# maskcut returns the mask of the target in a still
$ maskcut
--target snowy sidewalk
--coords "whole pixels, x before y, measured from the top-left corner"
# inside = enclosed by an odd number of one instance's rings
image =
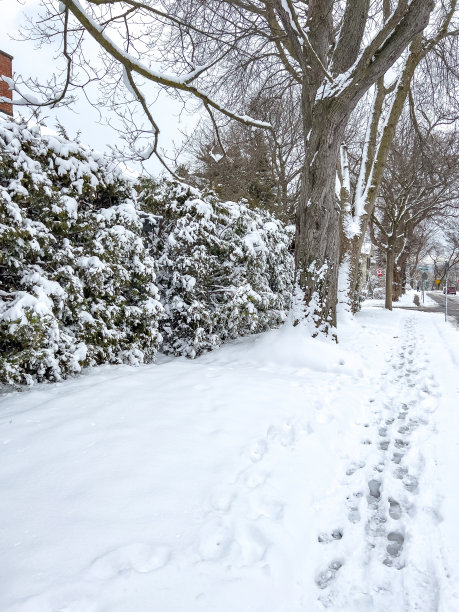
[[[299,337],[298,330],[284,329],[237,341],[194,361],[173,358],[155,366],[99,368],[82,377],[61,384],[40,386],[26,393],[6,396],[0,400],[0,479],[2,494],[0,501],[0,607],[1,611],[46,612],[65,610],[71,612],[207,612],[386,611],[459,612],[459,496],[457,492],[457,464],[459,453],[459,333],[436,314],[363,308],[356,320],[341,329],[339,346]]]

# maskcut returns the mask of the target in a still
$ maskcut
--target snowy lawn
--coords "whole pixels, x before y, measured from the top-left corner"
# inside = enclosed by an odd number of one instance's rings
[[[299,329],[286,328],[237,341],[193,361],[178,358],[143,367],[102,367],[64,383],[37,386],[28,392],[4,396],[0,401],[1,416],[0,499],[0,611],[46,612],[207,612],[386,611],[459,612],[459,501],[457,471],[459,451],[459,333],[439,315],[399,309],[391,313],[375,308],[366,308],[340,330],[340,345],[303,338]]]

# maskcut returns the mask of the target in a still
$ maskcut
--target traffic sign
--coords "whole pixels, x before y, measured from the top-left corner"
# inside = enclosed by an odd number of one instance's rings
[[[377,271],[376,271],[378,276],[381,277],[383,274],[381,270],[382,269],[377,269]]]
[[[435,281],[437,285],[439,285],[441,281],[441,279],[436,279],[436,281]]]

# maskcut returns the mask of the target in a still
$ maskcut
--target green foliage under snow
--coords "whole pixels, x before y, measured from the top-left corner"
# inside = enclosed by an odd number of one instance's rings
[[[141,239],[142,221],[133,189],[119,171],[100,155],[62,138],[41,136],[38,127],[30,128],[23,124],[1,121],[0,126],[0,234],[1,251],[0,272],[0,380],[5,383],[20,384],[44,380],[58,380],[89,365],[120,362],[137,363],[153,359],[161,339],[157,322],[163,311],[155,283],[154,261]]]
[[[260,332],[279,325],[285,320],[291,297],[293,269],[293,260],[288,248],[294,235],[266,211],[249,209],[244,203],[221,202],[212,194],[204,194],[183,184],[164,181],[160,183],[143,181],[139,196],[143,210],[162,217],[155,235],[153,250],[158,261],[158,274],[157,281],[167,316],[161,323],[161,332],[164,338],[163,351],[193,357],[230,339],[243,335]]]
[[[240,203],[221,202],[212,194],[204,194],[181,183],[142,181],[137,193],[121,171],[101,155],[61,137],[41,135],[39,128],[5,120],[0,122],[0,382],[12,386],[47,380],[59,380],[88,366],[105,363],[140,363],[153,360],[158,348],[172,354],[193,357],[229,339],[279,326],[285,319],[291,296],[293,261],[288,249],[293,234],[267,212],[255,211]]]

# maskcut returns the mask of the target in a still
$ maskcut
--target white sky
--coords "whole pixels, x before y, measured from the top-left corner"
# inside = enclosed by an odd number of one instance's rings
[[[53,53],[49,46],[38,50],[33,42],[13,40],[18,37],[18,27],[25,22],[25,15],[36,15],[40,4],[39,0],[0,0],[0,14],[2,23],[0,30],[0,49],[14,56],[13,65],[14,74],[20,74],[25,78],[30,76],[45,79],[52,74],[54,62]],[[56,126],[56,117],[66,129],[70,137],[81,131],[81,141],[100,151],[106,150],[108,144],[115,145],[118,136],[112,128],[100,124],[98,112],[81,96],[73,109],[62,108],[54,111],[44,109],[45,123],[52,128]],[[154,115],[161,129],[161,148],[172,151],[172,141],[178,144],[182,139],[180,130],[190,129],[194,122],[188,114],[182,113],[182,107],[162,93],[154,109]],[[158,162],[149,162],[148,169],[156,173],[161,169]]]

